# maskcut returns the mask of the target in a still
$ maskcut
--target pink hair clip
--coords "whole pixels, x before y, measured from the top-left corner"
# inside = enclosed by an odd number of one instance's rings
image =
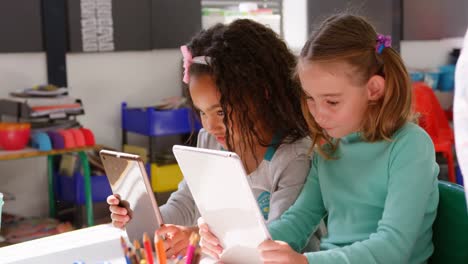
[[[189,70],[190,66],[194,63],[208,65],[208,64],[211,60],[211,58],[206,56],[198,56],[193,58],[191,53],[186,45],[184,45],[180,47],[183,57],[183,65],[184,71],[183,82],[187,84],[188,84],[190,79]]]
[[[379,54],[381,54],[384,48],[389,47],[391,47],[392,40],[390,35],[388,35],[378,34],[376,48],[376,52]]]
[[[183,82],[187,84],[188,84],[190,78],[189,77],[189,68],[192,63],[192,55],[187,46],[185,45],[184,45],[180,47],[183,57],[183,65],[184,71]]]

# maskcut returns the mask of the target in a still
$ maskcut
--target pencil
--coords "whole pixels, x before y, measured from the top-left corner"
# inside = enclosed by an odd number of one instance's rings
[[[178,255],[175,261],[175,264],[183,264],[183,255]]]
[[[141,261],[142,260],[148,261],[147,260],[146,254],[144,248],[141,248],[139,249],[141,257],[140,263]]]
[[[194,256],[195,250],[198,244],[199,239],[199,235],[197,233],[193,232],[192,233],[189,240],[189,244],[187,248],[186,261],[185,263],[187,264],[191,264]]]
[[[128,256],[128,248],[124,238],[121,235],[120,239],[121,245],[125,259],[127,264],[131,264],[131,262]]]
[[[141,246],[140,245],[139,241],[138,240],[134,240],[134,242],[135,254],[137,259],[137,263],[139,263],[142,258],[140,251]]]
[[[152,252],[152,246],[147,233],[144,233],[143,238],[143,243],[146,254],[146,259],[149,264],[153,264],[154,262],[154,260]]]
[[[192,262],[191,264],[196,264],[200,263],[201,257],[201,249],[199,247],[195,250],[195,254],[194,252]]]
[[[125,255],[125,259],[127,264],[133,264],[131,260],[130,254],[131,253],[127,251]]]
[[[122,249],[124,252],[125,255],[127,250],[127,245],[124,238],[123,237],[122,235],[120,238],[120,240]]]
[[[193,259],[191,264],[199,264],[201,259],[201,249],[198,247],[195,252],[194,255]]]
[[[156,234],[155,233],[154,241],[155,249],[158,262],[158,264],[166,264],[167,260],[165,249],[162,238],[161,238]]]
[[[135,252],[131,249],[130,250],[130,259],[132,264],[139,264],[139,260],[138,262]]]

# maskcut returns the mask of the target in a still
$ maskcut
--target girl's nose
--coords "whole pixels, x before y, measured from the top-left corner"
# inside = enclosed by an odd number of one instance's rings
[[[205,124],[205,129],[209,132],[213,132],[217,130],[220,126],[219,125],[219,121],[214,118],[207,118]]]
[[[319,124],[323,124],[326,119],[325,115],[322,110],[317,110],[314,117],[316,122]]]

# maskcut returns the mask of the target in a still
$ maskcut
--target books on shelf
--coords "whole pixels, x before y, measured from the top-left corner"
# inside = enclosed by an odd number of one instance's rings
[[[76,99],[72,97],[68,96],[58,96],[56,97],[50,97],[46,98],[38,97],[10,97],[8,98],[9,100],[27,104],[27,105],[31,107],[48,106],[59,105],[72,104],[76,102]]]
[[[35,97],[11,97],[3,99],[0,99],[0,114],[6,114],[28,118],[29,117],[35,118],[40,117],[59,118],[63,118],[69,115],[75,115],[82,114],[84,111],[81,101],[75,98],[67,96],[58,96],[56,97],[43,98]]]
[[[49,84],[47,85],[38,85],[31,88],[20,89],[16,90],[15,91],[10,93],[11,96],[20,97],[54,97],[62,95],[66,95],[68,93],[68,89],[64,87],[58,87],[54,85]]]

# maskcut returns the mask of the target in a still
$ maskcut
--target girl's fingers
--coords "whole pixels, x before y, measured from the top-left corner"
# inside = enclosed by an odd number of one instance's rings
[[[124,228],[125,224],[125,223],[118,221],[112,221],[112,225],[115,227],[120,228]]]
[[[114,195],[112,195],[108,196],[106,200],[109,205],[118,205],[120,202],[120,196],[116,194]]]
[[[205,241],[205,243],[207,243],[217,246],[215,245],[220,246],[220,243],[217,237],[213,235],[210,231],[206,231],[206,229],[202,228],[200,228],[200,232],[199,230],[200,235]]]
[[[177,230],[174,226],[170,225],[163,225],[158,229],[156,230],[155,234],[159,236],[163,236],[167,239],[163,240],[164,247],[166,250],[166,254],[169,255],[168,252],[172,247],[172,236],[175,231],[177,231]]]
[[[166,224],[165,224],[156,230],[156,234],[160,236],[166,236],[170,234],[174,234],[180,231],[178,227],[174,225]]]
[[[181,250],[180,246],[181,247],[185,247],[188,245],[188,241],[183,238],[183,236],[179,235],[175,235],[174,237],[166,239],[164,242],[165,247],[166,251],[166,255],[173,256],[171,255],[176,255],[177,257],[177,252]]]
[[[164,246],[166,250],[166,254],[171,256],[173,255],[177,255],[178,252],[185,249],[185,248],[188,244],[188,237],[186,237],[184,232],[183,231],[180,226],[165,224],[167,225],[163,225],[156,231],[156,235],[163,236],[167,238],[164,240]]]
[[[290,262],[285,254],[285,252],[275,251],[269,251],[262,254],[261,255],[261,259],[263,262],[264,263],[286,263]]]
[[[202,249],[202,253],[203,253],[210,256],[211,257],[218,260],[219,259],[219,255],[213,251],[203,246],[200,248]]]
[[[200,242],[200,244],[202,248],[206,248],[211,251],[217,254],[221,254],[223,252],[223,248],[221,246],[212,244],[207,242],[207,241],[202,238]]]
[[[111,219],[114,221],[121,222],[125,224],[129,222],[130,218],[128,215],[121,215],[112,213],[111,215]]]
[[[128,214],[127,209],[124,208],[119,206],[114,205],[110,205],[112,206],[109,206],[109,210],[114,214],[116,214],[124,216]]]
[[[263,251],[277,250],[281,247],[280,246],[279,242],[271,240],[267,240],[263,242],[258,246],[258,250]]]
[[[183,239],[176,242],[174,242],[173,245],[166,253],[168,256],[172,256],[185,255],[188,244],[188,241],[187,241]]]
[[[116,199],[113,195],[109,195],[111,196],[108,196],[106,200],[107,204],[111,205],[115,205]]]

